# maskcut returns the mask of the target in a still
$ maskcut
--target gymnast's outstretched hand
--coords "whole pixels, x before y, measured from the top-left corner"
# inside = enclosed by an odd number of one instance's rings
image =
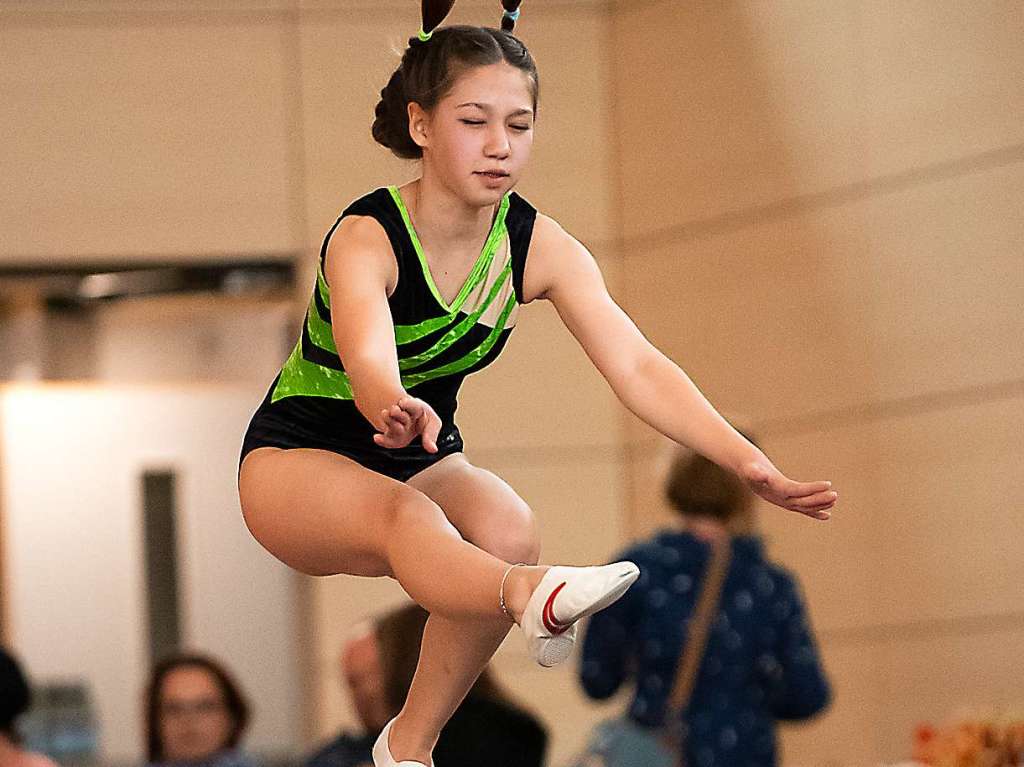
[[[768,501],[783,508],[801,513],[819,520],[827,520],[831,517],[830,510],[834,505],[839,495],[831,489],[831,482],[826,481],[806,482],[797,482],[786,477],[765,457],[748,463],[740,469],[740,476],[756,494]]]
[[[419,398],[404,397],[395,404],[381,412],[384,425],[383,431],[374,435],[374,443],[390,449],[405,447],[419,434],[425,450],[430,453],[437,453],[437,440],[441,426],[440,418],[429,404]]]

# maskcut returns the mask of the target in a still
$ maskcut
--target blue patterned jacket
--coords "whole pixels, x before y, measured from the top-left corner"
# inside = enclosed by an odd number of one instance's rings
[[[733,556],[685,720],[687,764],[696,767],[766,766],[776,764],[775,721],[806,719],[828,707],[831,691],[822,669],[798,585],[790,573],[765,559],[761,540],[746,536],[733,538]],[[635,561],[642,575],[621,600],[592,617],[583,642],[580,676],[586,694],[597,699],[609,697],[626,681],[635,682],[635,692],[628,714],[641,725],[656,726],[663,723],[667,699],[684,644],[687,618],[692,614],[710,554],[710,546],[689,533],[666,531],[625,551],[617,558]]]

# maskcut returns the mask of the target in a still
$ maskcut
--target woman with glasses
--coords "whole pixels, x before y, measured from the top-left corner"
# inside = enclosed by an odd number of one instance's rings
[[[162,661],[154,668],[146,695],[146,714],[148,761],[153,764],[215,765],[219,767],[250,767],[252,762],[237,749],[249,720],[249,708],[240,689],[225,669],[213,659],[198,655],[176,655]]]

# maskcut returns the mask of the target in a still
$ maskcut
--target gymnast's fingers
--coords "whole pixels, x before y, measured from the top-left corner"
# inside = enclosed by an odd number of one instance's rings
[[[441,426],[441,420],[432,409],[424,413],[424,423],[422,433],[422,443],[424,447],[429,453],[437,453],[437,440]]]
[[[831,482],[827,481],[803,482],[788,480],[782,489],[786,496],[790,498],[804,498],[816,495],[831,490]]]
[[[834,491],[828,490],[807,496],[791,499],[792,506],[802,509],[809,509],[826,506],[834,505],[839,495]]]

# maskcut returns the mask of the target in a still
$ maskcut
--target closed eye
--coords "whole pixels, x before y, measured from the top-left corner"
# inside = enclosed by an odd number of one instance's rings
[[[485,124],[485,121],[479,120],[461,119],[460,122],[467,125],[481,125]]]

